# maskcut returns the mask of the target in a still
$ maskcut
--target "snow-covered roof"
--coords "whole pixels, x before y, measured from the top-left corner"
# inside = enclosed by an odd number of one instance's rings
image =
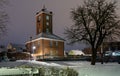
[[[36,15],[37,16],[42,13],[46,13],[47,14],[52,15],[52,11],[47,10],[47,9],[44,5],[42,9],[40,10],[42,11],[37,12]]]
[[[69,55],[86,55],[80,50],[71,50],[70,52],[69,50]]]
[[[60,37],[54,34],[46,33],[40,33],[39,36],[38,34],[36,38],[40,38],[40,37],[53,39],[60,40],[65,40]]]
[[[64,43],[65,40],[58,36],[54,34],[48,33],[40,33],[39,35],[35,35],[37,36],[30,41],[32,41],[36,41],[41,39],[45,39],[58,41],[63,41]],[[29,41],[27,42],[28,44],[29,42]]]

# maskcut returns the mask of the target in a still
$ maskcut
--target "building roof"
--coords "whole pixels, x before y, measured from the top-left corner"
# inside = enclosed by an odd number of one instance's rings
[[[46,7],[44,5],[42,9],[40,10],[42,11],[37,12],[36,15],[36,16],[42,13],[46,13],[50,15],[52,15],[52,11],[48,11]]]
[[[51,40],[61,41],[65,41],[65,40],[58,36],[54,34],[46,33],[41,33],[37,35],[35,35],[37,36],[31,39],[33,40],[26,42],[28,43],[32,41],[35,41],[40,39],[44,39],[48,40],[46,39]]]
[[[40,33],[40,34],[35,37],[37,38],[41,38],[39,37],[46,38],[58,40],[63,40],[63,41],[65,40],[60,37],[54,34],[46,33]]]

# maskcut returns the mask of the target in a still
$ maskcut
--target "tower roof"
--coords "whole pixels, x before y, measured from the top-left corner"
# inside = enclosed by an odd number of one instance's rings
[[[52,14],[52,11],[48,11],[46,7],[45,8],[45,4],[42,9],[40,10],[42,11],[37,12],[36,15],[38,15],[42,13]]]

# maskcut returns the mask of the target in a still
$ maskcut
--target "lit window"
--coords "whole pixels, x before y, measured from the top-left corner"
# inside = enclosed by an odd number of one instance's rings
[[[41,16],[38,16],[38,21],[40,21],[41,20]]]
[[[58,50],[56,50],[56,55],[58,55]]]
[[[46,20],[49,20],[49,17],[50,16],[46,15]]]
[[[52,49],[50,52],[50,55],[54,55]]]
[[[46,28],[46,33],[49,33],[49,30],[50,29]]]
[[[49,26],[49,22],[46,22],[46,25]]]

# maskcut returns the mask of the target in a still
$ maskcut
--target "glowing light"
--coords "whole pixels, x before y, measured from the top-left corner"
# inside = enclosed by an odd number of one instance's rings
[[[33,48],[34,51],[36,48],[36,46],[31,47]]]

